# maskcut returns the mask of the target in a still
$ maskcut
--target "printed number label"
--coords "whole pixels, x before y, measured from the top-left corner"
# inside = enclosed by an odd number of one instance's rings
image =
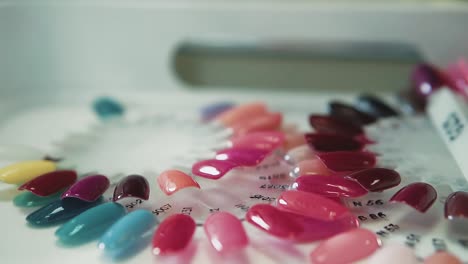
[[[462,133],[464,128],[464,125],[456,112],[451,112],[442,124],[443,130],[445,134],[449,140],[451,142],[455,141]]]

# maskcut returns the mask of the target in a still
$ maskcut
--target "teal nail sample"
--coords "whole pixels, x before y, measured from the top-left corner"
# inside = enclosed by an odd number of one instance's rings
[[[126,214],[126,209],[120,204],[111,202],[109,203],[105,203],[92,208],[80,214],[67,222],[56,231],[55,234],[62,243],[70,245],[79,245],[100,237],[109,227]]]
[[[94,101],[93,106],[93,108],[96,113],[101,120],[106,120],[114,117],[118,117],[123,115],[124,113],[124,109],[123,105],[114,99],[109,97],[101,97]]]
[[[13,202],[15,206],[22,207],[34,207],[43,206],[52,202],[56,200],[59,200],[62,193],[62,191],[61,191],[54,194],[48,196],[42,197],[43,196],[38,196],[30,192],[25,192],[21,193],[14,197]]]

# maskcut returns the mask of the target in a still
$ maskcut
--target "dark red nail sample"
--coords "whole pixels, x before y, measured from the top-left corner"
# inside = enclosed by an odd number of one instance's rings
[[[384,168],[371,168],[355,172],[346,176],[347,179],[354,180],[367,190],[371,192],[379,192],[399,185],[401,181],[401,177],[400,177],[399,173],[393,170]]]
[[[331,116],[341,120],[350,122],[358,126],[360,126],[369,124],[374,123],[377,119],[373,116],[359,110],[350,105],[335,101],[329,102],[329,112]]]
[[[388,117],[397,116],[399,115],[398,111],[397,111],[388,105],[383,101],[377,97],[372,95],[366,94],[359,96],[356,105],[358,109],[371,115],[372,115],[377,118],[383,118]]]
[[[117,185],[114,190],[113,201],[116,201],[128,197],[134,197],[139,198],[144,200],[148,200],[150,192],[149,184],[145,177],[138,175],[129,175],[121,180]]]
[[[329,169],[336,172],[350,171],[354,171],[361,170],[374,167],[376,162],[375,154],[367,152],[341,151],[336,152],[332,152],[322,153],[316,154],[319,158],[325,165]]]
[[[293,186],[295,186],[298,191],[310,192],[322,195],[328,197],[359,197],[367,194],[368,192],[359,184],[354,181],[344,178],[340,176],[332,175],[305,175],[297,178]]]
[[[309,122],[312,127],[319,133],[331,133],[345,135],[350,136],[354,136],[364,133],[361,127],[356,125],[352,123],[341,120],[334,117],[323,115],[316,115],[314,114],[309,116]]]
[[[75,182],[77,178],[77,172],[70,170],[60,170],[56,171],[53,171],[42,175],[30,181],[25,183],[18,188],[18,190],[27,190],[39,196],[48,196],[53,194],[69,186]]]
[[[432,205],[435,201],[437,197],[437,193],[435,189],[429,184],[420,182],[416,182],[408,185],[399,190],[396,194],[394,194],[390,200],[392,202],[397,202],[404,203],[412,207],[421,212],[427,211]]]
[[[355,151],[363,149],[364,144],[356,140],[352,137],[347,136],[338,134],[316,133],[309,133],[305,135],[307,143],[316,151],[321,152],[344,151]]]
[[[468,192],[466,192],[458,191],[451,194],[448,197],[445,204],[445,217],[449,219],[464,218],[468,218]]]

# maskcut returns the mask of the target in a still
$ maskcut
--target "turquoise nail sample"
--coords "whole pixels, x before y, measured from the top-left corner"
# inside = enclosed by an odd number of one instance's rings
[[[114,99],[113,99],[109,97],[103,97],[96,99],[93,104],[93,108],[96,113],[100,119],[105,120],[109,119],[110,118],[122,116],[124,113],[124,109],[123,105]]]
[[[152,234],[152,231],[156,223],[156,219],[150,211],[140,209],[132,212],[122,218],[109,228],[101,238],[97,246],[108,254],[115,256],[121,254],[134,248],[139,241],[150,241],[143,238],[150,238]]]
[[[80,214],[67,222],[56,231],[55,234],[62,243],[72,245],[82,244],[97,238],[103,234],[109,227],[126,214],[125,208],[121,204],[111,202],[105,203],[92,208]]]
[[[102,197],[93,202],[87,202],[77,199],[72,199],[58,200],[44,206],[33,212],[26,217],[26,219],[31,225],[39,227],[49,226],[57,224],[70,219],[91,208],[102,203],[103,199]]]
[[[30,192],[23,192],[14,197],[13,202],[15,206],[22,207],[34,207],[43,206],[52,202],[56,200],[59,200],[62,193],[62,191],[61,191],[54,194],[48,196],[42,197],[43,196],[38,196]]]

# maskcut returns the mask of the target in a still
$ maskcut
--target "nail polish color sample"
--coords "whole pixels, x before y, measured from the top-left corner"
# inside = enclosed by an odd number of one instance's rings
[[[6,183],[15,184],[22,184],[31,180],[41,175],[54,171],[56,168],[56,163],[50,161],[40,160],[34,161],[26,161],[13,164],[0,169],[0,180]]]
[[[299,146],[304,145],[307,143],[305,138],[305,134],[303,133],[291,132],[293,133],[286,133],[286,137],[284,147],[285,150],[289,150]]]
[[[114,190],[113,201],[116,201],[128,197],[134,197],[139,198],[144,200],[148,200],[150,192],[149,184],[145,177],[138,175],[129,175],[121,180],[117,185]]]
[[[273,150],[282,146],[285,140],[285,136],[284,133],[277,131],[270,131],[266,132],[256,132],[250,133],[246,135],[232,138],[231,141],[232,148],[250,148],[261,149],[269,151]]]
[[[453,255],[447,252],[443,251],[439,251],[428,257],[424,260],[424,264],[462,264],[462,262],[460,259]]]
[[[340,120],[347,122],[351,122],[356,125],[359,126],[370,124],[375,122],[376,118],[368,114],[357,109],[350,105],[337,101],[333,101],[329,103],[329,111],[330,115]]]
[[[331,170],[336,172],[345,171],[354,171],[366,169],[374,167],[376,162],[376,159],[374,154],[367,152],[340,151],[339,151],[333,152],[323,153],[317,154],[318,158],[324,163],[327,168]]]
[[[50,203],[42,207],[28,215],[26,219],[29,223],[35,226],[49,226],[61,223],[72,218],[89,209],[102,203],[103,200],[102,197],[92,202],[88,202],[76,199],[57,200]]]
[[[228,172],[232,169],[238,166],[237,164],[227,161],[221,160],[211,159],[209,160],[204,160],[193,164],[192,169],[193,174],[198,176],[210,179],[218,179],[224,176]]]
[[[454,85],[454,90],[464,97],[465,101],[466,100],[468,99],[468,63],[462,58],[461,58],[457,61],[447,66],[445,73],[446,73],[448,78],[451,80]]]
[[[219,252],[223,253],[236,251],[246,247],[249,241],[246,233],[241,222],[238,218],[231,214],[227,212],[218,212],[210,215],[207,219],[204,224],[204,230],[207,237],[214,249]]]
[[[251,118],[265,114],[267,112],[267,108],[265,104],[261,102],[252,102],[254,103],[249,103],[237,106],[230,109],[217,116],[216,120],[228,127],[230,127],[236,123]]]
[[[138,209],[121,218],[108,229],[100,239],[98,244],[98,248],[111,255],[120,252],[125,252],[149,234],[154,227],[157,221],[151,212],[146,210]]]
[[[398,116],[399,114],[398,112],[383,101],[377,97],[372,95],[367,94],[363,94],[358,97],[357,106],[358,109],[371,115],[372,115],[377,118],[383,118],[387,117]]]
[[[104,120],[114,117],[118,117],[123,115],[124,113],[124,109],[123,105],[116,100],[112,98],[108,97],[101,97],[94,101],[93,106],[93,108],[98,117]]]
[[[340,176],[332,175],[305,175],[297,178],[293,185],[298,191],[309,192],[321,195],[327,197],[359,197],[367,194],[368,192],[360,185],[352,180],[348,180]]]
[[[310,115],[309,120],[310,125],[314,128],[317,133],[331,133],[344,135],[351,136],[355,136],[363,133],[364,132],[361,127],[354,124],[350,122],[346,122],[338,119],[334,117],[323,115],[317,115],[313,114],[315,115]]]
[[[225,149],[217,152],[215,159],[228,161],[236,164],[240,166],[255,166],[262,162],[272,151],[268,151],[260,149],[238,148],[231,148],[229,149]]]
[[[437,196],[436,190],[429,184],[420,182],[416,182],[408,185],[404,187],[392,196],[390,200],[392,202],[397,202],[404,203],[410,206],[423,213],[429,209],[433,204],[436,200]]]
[[[176,214],[170,216],[163,221],[155,232],[153,238],[152,245],[153,249],[152,251],[154,255],[167,255],[179,252],[187,247],[192,239],[196,228],[196,224],[193,219],[189,216],[184,214]]]
[[[468,218],[468,193],[466,192],[459,191],[451,194],[447,197],[445,204],[444,213],[445,211],[445,217],[452,220],[452,219],[461,218]]]
[[[368,263],[391,264],[395,263],[402,264],[418,264],[420,263],[417,258],[412,249],[407,246],[400,244],[385,244],[385,246],[378,250],[368,259]]]
[[[411,89],[410,91],[413,98],[419,103],[424,106],[426,103],[429,96],[435,91],[441,87],[448,84],[448,77],[440,70],[436,66],[428,64],[420,64],[415,66],[411,74]]]
[[[361,260],[369,256],[377,250],[381,245],[381,241],[376,235],[376,234],[366,229],[357,228],[334,236],[320,243],[310,254],[311,263],[318,264],[342,264],[353,263],[359,260]]]
[[[27,190],[39,196],[48,196],[53,194],[69,186],[75,182],[77,178],[77,172],[70,170],[58,170],[47,173],[35,178],[30,181],[25,183],[18,188],[18,190]]]
[[[117,203],[108,202],[92,208],[82,213],[70,220],[59,228],[55,233],[55,234],[62,243],[75,245],[85,243],[102,235],[109,227],[126,214],[125,208],[121,205]]]
[[[208,105],[201,109],[201,119],[204,121],[208,121],[216,117],[222,113],[234,107],[234,103],[230,102],[219,102],[212,104]]]
[[[307,133],[309,134],[305,134],[305,138],[309,146],[314,150],[318,152],[323,152],[344,151],[355,151],[362,150],[364,144],[356,140],[352,137],[342,135],[338,134],[312,133]]]
[[[316,158],[315,159],[305,160],[302,161],[296,164],[298,165],[291,171],[290,176],[295,177],[306,175],[331,175],[332,173],[323,163],[320,159]]]
[[[316,153],[308,146],[310,145],[302,145],[292,149],[287,152],[284,158],[290,163],[296,164],[302,161],[307,160],[315,159],[316,157]]]
[[[399,173],[393,170],[384,168],[371,168],[369,169],[361,170],[348,175],[345,178],[356,181],[358,183],[367,190],[371,192],[379,192],[399,185],[401,181],[401,177],[400,177]]]
[[[271,235],[282,238],[292,239],[300,235],[305,231],[301,223],[287,213],[280,210],[273,206],[266,204],[256,204],[249,209],[246,215],[246,220],[258,228],[266,232]]]
[[[280,128],[282,123],[282,118],[283,118],[281,113],[267,113],[265,114],[247,119],[234,124],[230,127],[233,129],[235,136],[240,136],[248,134],[253,132],[268,131],[272,131],[276,130]]]
[[[91,202],[97,199],[106,191],[109,186],[109,181],[107,177],[102,175],[91,175],[93,176],[88,176],[81,179],[74,184],[66,191],[62,195],[61,199],[70,198],[76,198],[84,201]]]
[[[166,170],[159,175],[157,179],[159,186],[162,191],[168,195],[170,195],[182,189],[191,187],[200,189],[199,184],[193,180],[190,176],[183,172],[178,170]]]
[[[62,191],[60,191],[56,193],[48,196],[38,196],[30,192],[25,192],[21,193],[14,197],[13,202],[15,206],[22,207],[34,207],[43,206],[57,200],[59,200],[62,193]]]

